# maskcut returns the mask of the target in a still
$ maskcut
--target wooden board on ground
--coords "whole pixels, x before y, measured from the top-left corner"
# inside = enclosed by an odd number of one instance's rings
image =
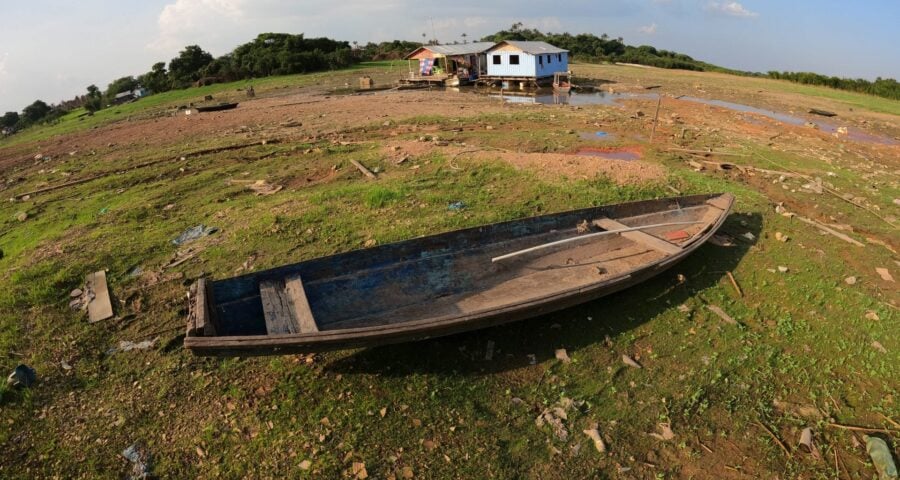
[[[633,241],[667,254],[674,254],[682,251],[682,248],[669,242],[642,231],[629,231],[620,233],[621,236]],[[608,218],[594,219],[594,224],[606,230],[616,230],[629,228],[629,226]]]
[[[89,322],[92,323],[104,320],[113,317],[113,311],[110,298],[105,271],[100,271],[88,274],[85,280],[86,286],[86,290],[89,300],[87,307],[88,310]]]

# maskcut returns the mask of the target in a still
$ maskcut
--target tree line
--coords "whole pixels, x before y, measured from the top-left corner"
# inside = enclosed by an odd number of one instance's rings
[[[787,72],[770,71],[766,74],[770,78],[784,80],[802,84],[816,85],[874,95],[895,100],[900,100],[900,82],[891,78],[886,79],[879,77],[873,82],[865,79],[857,79],[841,78],[834,76],[829,76],[808,72]]]
[[[117,95],[143,88],[154,94],[199,85],[278,75],[305,73],[346,67],[360,61],[400,59],[423,43],[399,40],[361,45],[327,38],[305,38],[303,34],[265,33],[217,58],[197,45],[187,46],[168,62],[156,62],[149,71],[140,75],[123,77],[110,82],[104,91],[95,85],[88,86],[85,94],[52,106],[39,99],[18,112],[6,112],[0,119],[0,129],[8,133],[39,123],[52,122],[72,110],[83,107],[91,114],[114,103]],[[772,78],[863,93],[900,100],[900,83],[893,79],[877,78],[874,82],[863,79],[850,79],[805,72],[783,72],[771,71],[765,74],[727,69],[697,60],[687,55],[645,45],[637,46],[625,45],[623,37],[612,38],[605,34],[598,36],[593,34],[547,33],[525,27],[520,21],[507,29],[483,37],[480,41],[497,42],[504,40],[544,41],[570,51],[574,59],[586,62],[604,61],[639,64],[663,68],[719,72]],[[435,38],[426,43],[438,43]]]
[[[0,127],[9,131],[20,130],[34,124],[52,122],[71,110],[83,107],[91,114],[114,103],[117,95],[144,87],[149,93],[158,93],[200,85],[276,75],[285,75],[344,68],[357,62],[362,58],[352,50],[348,42],[322,38],[305,38],[303,34],[264,33],[259,35],[252,41],[239,46],[229,53],[217,58],[197,45],[186,46],[177,56],[168,62],[157,62],[144,74],[119,78],[109,83],[106,89],[102,91],[95,85],[88,86],[85,94],[55,105],[39,100],[24,108],[21,114],[17,112],[6,112],[0,119]]]

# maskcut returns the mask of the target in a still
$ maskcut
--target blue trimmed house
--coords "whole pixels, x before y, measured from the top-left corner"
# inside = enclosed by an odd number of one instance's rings
[[[568,72],[568,51],[540,41],[503,41],[496,44],[485,52],[487,57],[487,75],[482,75],[481,79],[488,83],[507,82],[512,81],[538,85],[551,83],[555,72]]]

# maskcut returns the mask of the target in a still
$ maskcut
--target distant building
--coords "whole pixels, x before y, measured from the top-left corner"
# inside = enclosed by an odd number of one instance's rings
[[[134,101],[144,96],[148,95],[149,91],[145,88],[139,87],[135,89],[130,91],[121,92],[115,96],[112,102],[113,105],[118,105]]]
[[[556,72],[568,72],[568,51],[540,41],[502,41],[493,46],[486,51],[487,61],[487,72],[482,78],[489,81],[521,81],[540,84],[550,82]]]

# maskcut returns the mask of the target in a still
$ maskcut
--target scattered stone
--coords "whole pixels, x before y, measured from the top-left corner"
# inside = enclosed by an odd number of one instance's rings
[[[756,240],[756,238],[754,234],[750,232],[747,232],[741,235],[741,236],[747,240],[752,242]]]
[[[849,276],[844,279],[844,282],[848,285],[855,285],[857,282],[857,277],[853,276]]]
[[[557,349],[555,352],[555,356],[557,360],[561,361],[562,363],[567,364],[571,363],[571,360],[567,353],[566,349]]]
[[[884,281],[890,282],[894,282],[894,280],[891,274],[888,269],[884,268],[876,268],[875,270]]]
[[[414,473],[411,467],[407,466],[404,466],[401,470],[401,477],[405,479],[410,479],[414,478]]]
[[[488,125],[484,128],[487,130],[493,130],[494,128],[493,126],[489,125]]]
[[[887,350],[880,342],[876,341],[872,341],[871,346],[877,350],[882,353],[888,353]]]
[[[361,462],[353,462],[351,468],[351,474],[354,479],[361,480],[368,478],[368,475],[366,470],[365,463]]]
[[[453,211],[458,211],[462,210],[466,208],[466,204],[464,202],[460,201],[455,201],[457,202],[453,202],[448,205],[448,210]]]
[[[14,217],[15,218],[20,222],[25,222],[28,218],[28,214],[25,212],[17,212]]]
[[[799,450],[804,451],[809,454],[818,459],[820,455],[818,450],[813,442],[813,438],[812,429],[809,427],[804,428],[801,434],[799,442]]]
[[[636,360],[631,357],[627,355],[623,354],[622,356],[622,360],[624,364],[630,367],[636,368],[638,369],[642,369],[642,365],[637,362]]]
[[[776,240],[783,242],[787,242],[789,239],[789,237],[788,236],[783,234],[780,232],[776,232],[775,236]]]
[[[21,364],[16,366],[12,373],[7,377],[7,385],[16,388],[22,388],[20,387],[29,388],[36,380],[36,371],[32,368],[25,364]]]
[[[583,433],[587,435],[591,439],[594,446],[597,451],[601,453],[606,453],[606,447],[605,443],[599,433],[598,428],[592,428],[590,429],[583,430]]]
[[[152,478],[151,469],[151,459],[149,453],[140,445],[135,443],[125,449],[121,455],[130,462],[132,463],[132,471],[129,478],[132,480],[142,480]]]
[[[865,314],[865,318],[874,321],[879,321],[880,319],[879,315],[875,311],[871,310],[868,310]]]
[[[77,288],[71,291],[69,296],[72,298],[77,298],[82,296],[84,292],[81,289]]]
[[[146,340],[139,342],[135,342],[123,340],[119,342],[118,346],[112,348],[110,353],[117,351],[126,352],[134,350],[143,350],[148,349],[154,346],[156,342],[155,338],[151,340]]]
[[[787,273],[789,271],[788,267],[784,266],[778,266],[777,268],[779,272],[783,273]]]
[[[373,239],[367,239],[364,243],[364,247],[367,248],[374,247],[376,244],[377,246],[377,240]]]
[[[195,240],[215,233],[219,230],[217,227],[207,227],[202,224],[186,229],[181,235],[171,241],[175,245],[181,245]]]
[[[302,470],[308,470],[311,468],[312,462],[309,460],[302,460],[304,461],[300,462],[299,467]]]
[[[668,423],[659,423],[658,425],[659,433],[650,433],[650,435],[658,440],[664,441],[668,441],[674,439],[675,435]]]
[[[679,312],[684,313],[689,313],[693,310],[690,307],[685,304],[682,304],[677,307],[677,308]]]

